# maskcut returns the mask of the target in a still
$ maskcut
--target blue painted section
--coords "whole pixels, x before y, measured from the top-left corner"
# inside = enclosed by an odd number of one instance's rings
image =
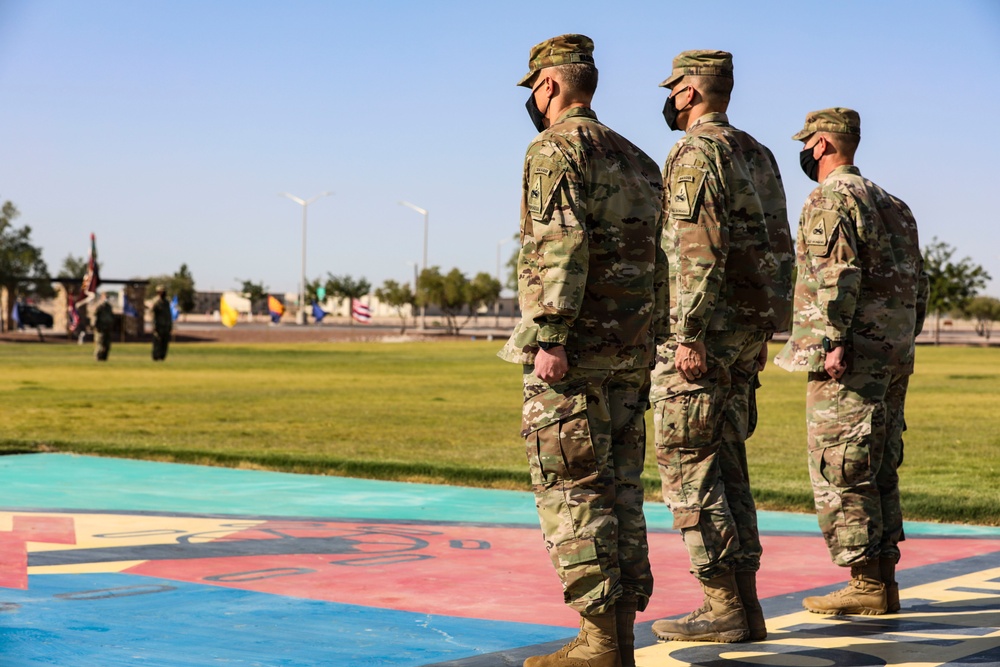
[[[93,574],[89,575],[32,575],[28,591],[0,590],[0,663],[5,667],[26,667],[38,665],[72,665],[76,667],[154,666],[171,667],[205,667],[223,665],[274,667],[314,667],[318,665],[378,665],[409,667],[479,655],[566,637],[566,628],[429,615],[294,598],[124,574]]]
[[[0,457],[0,508],[137,511],[406,521],[455,522],[538,525],[533,495],[523,492],[258,471],[59,454],[33,454]],[[820,534],[814,515],[782,512],[759,512],[759,528],[765,532]],[[905,522],[906,535],[1000,537],[999,527]],[[650,529],[671,530],[672,516],[662,503],[646,503],[646,517]]]

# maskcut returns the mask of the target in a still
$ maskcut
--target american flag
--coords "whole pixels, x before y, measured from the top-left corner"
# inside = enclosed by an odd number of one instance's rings
[[[95,293],[100,283],[95,236],[92,232],[90,236],[91,243],[91,247],[87,271],[83,279],[81,287],[81,294],[86,295]]]
[[[81,324],[80,316],[76,304],[76,299],[71,295],[67,295],[67,313],[70,333],[76,333]]]
[[[365,324],[371,322],[371,312],[370,307],[358,301],[353,301],[352,306],[352,318],[357,322]]]

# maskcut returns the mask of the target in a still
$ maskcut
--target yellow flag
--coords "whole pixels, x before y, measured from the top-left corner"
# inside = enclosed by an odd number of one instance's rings
[[[220,309],[221,321],[226,327],[231,328],[236,325],[238,318],[238,312],[231,306],[227,302],[223,296],[220,300]]]

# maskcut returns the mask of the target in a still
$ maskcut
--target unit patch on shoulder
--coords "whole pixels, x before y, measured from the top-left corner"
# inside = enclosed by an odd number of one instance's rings
[[[707,174],[705,169],[692,165],[678,165],[675,169],[670,183],[668,209],[669,215],[676,219],[690,221],[697,217],[700,198]]]
[[[539,214],[541,211],[541,201],[542,181],[540,176],[534,176],[534,181],[530,184],[527,202],[527,208],[530,213],[535,214]]]
[[[826,250],[830,247],[840,220],[838,212],[827,208],[817,207],[812,211],[807,219],[804,231],[804,243],[810,248],[812,252],[821,256],[826,256],[821,250]]]
[[[562,173],[555,161],[544,157],[540,157],[533,160],[529,166],[528,175],[528,189],[526,201],[526,206],[533,219],[540,220],[551,200]]]

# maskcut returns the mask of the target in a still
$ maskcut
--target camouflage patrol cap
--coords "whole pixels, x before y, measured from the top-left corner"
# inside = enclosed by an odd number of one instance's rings
[[[829,132],[855,135],[861,137],[860,118],[858,112],[848,108],[835,107],[811,112],[807,114],[804,128],[791,137],[796,141],[803,141],[816,132]]]
[[[732,54],[726,51],[712,50],[689,50],[681,53],[673,59],[671,75],[661,83],[660,87],[671,88],[685,76],[693,75],[702,76],[713,76],[733,78]]]
[[[587,63],[593,65],[594,61],[593,55],[594,45],[593,41],[587,36],[578,34],[566,34],[543,41],[532,48],[529,57],[529,72],[518,81],[517,86],[531,87],[531,82],[541,69],[572,63]]]

